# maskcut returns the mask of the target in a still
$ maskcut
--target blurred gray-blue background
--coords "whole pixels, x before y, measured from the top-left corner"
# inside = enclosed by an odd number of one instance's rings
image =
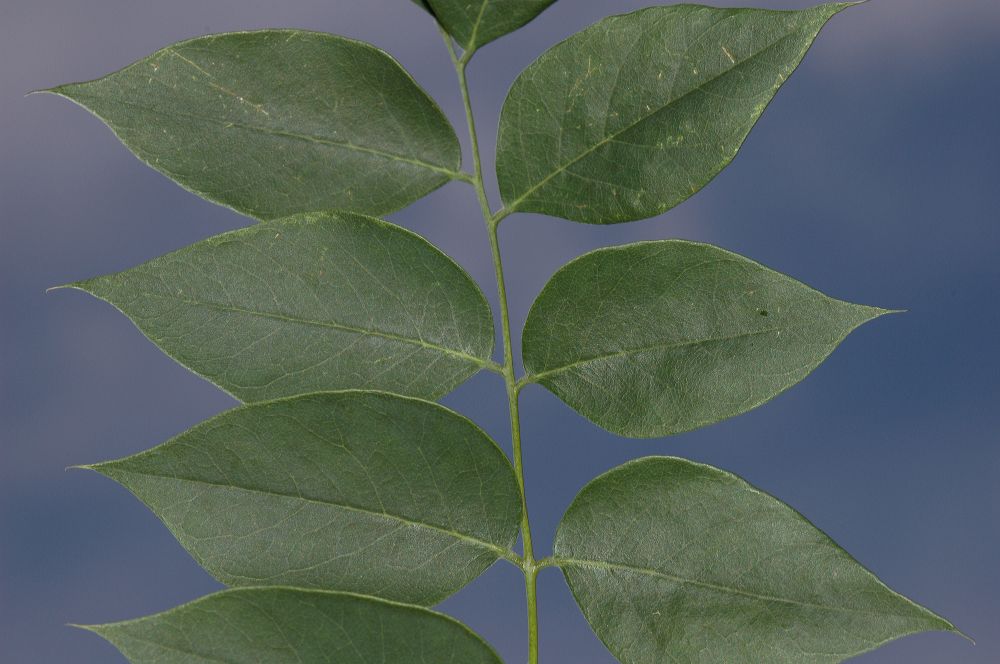
[[[517,330],[535,294],[559,264],[593,247],[642,239],[680,237],[711,242],[751,257],[839,298],[908,311],[857,330],[809,379],[759,410],[703,430],[663,440],[631,442],[597,430],[537,386],[523,393],[527,480],[537,546],[544,555],[563,509],[590,477],[646,453],[681,455],[727,468],[796,507],[892,586],[950,619],[979,642],[975,647],[955,636],[931,633],[901,640],[858,662],[1000,662],[1000,354],[998,309],[1000,217],[1000,3],[996,0],[876,0],[836,17],[762,119],[734,164],[697,196],[659,219],[598,229],[540,216],[516,216],[505,222],[502,237]],[[159,353],[121,314],[79,292],[43,293],[46,287],[125,268],[244,223],[248,220],[192,196],[134,159],[94,117],[55,96],[22,96],[32,89],[101,76],[174,41],[211,32],[278,26],[323,30],[373,42],[395,55],[442,105],[464,138],[462,109],[447,56],[430,20],[408,0],[236,0],[145,2],[130,0],[1,0],[0,5],[0,663],[121,662],[113,647],[64,623],[120,620],[165,609],[217,588],[143,506],[110,480],[64,467],[121,456],[150,447],[233,404],[226,396]],[[525,29],[480,51],[469,71],[490,179],[498,110],[514,76],[548,46],[608,14],[646,6],[650,0],[561,0]],[[488,247],[472,191],[456,182],[390,218],[429,238],[465,265],[491,296],[494,290]],[[483,634],[511,663],[524,660],[523,589],[514,568],[498,566],[442,606]],[[556,569],[540,576],[543,662],[604,664],[614,661],[587,629]],[[506,417],[500,381],[483,374],[445,399],[505,441]],[[759,0],[755,5],[803,9],[811,0]]]

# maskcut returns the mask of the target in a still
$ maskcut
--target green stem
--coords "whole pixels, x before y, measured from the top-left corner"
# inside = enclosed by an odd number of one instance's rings
[[[497,235],[497,225],[487,218],[491,247],[496,275],[501,312],[504,353],[503,373],[508,399],[514,466],[516,478],[520,489],[522,504],[521,530],[523,547],[521,567],[525,575],[525,582],[528,619],[528,632],[529,664],[538,664],[538,631],[536,585],[536,578],[539,569],[534,558],[525,488],[521,444],[519,406],[519,390],[514,374],[508,309],[503,269]]]
[[[522,504],[521,532],[523,547],[523,554],[519,564],[525,576],[525,584],[528,619],[528,636],[529,664],[538,664],[538,632],[536,582],[539,567],[534,558],[526,498],[521,445],[519,406],[520,385],[515,377],[508,304],[503,267],[498,238],[499,222],[509,214],[502,210],[496,214],[492,213],[485,191],[480,153],[466,75],[466,68],[472,52],[464,53],[461,58],[457,58],[451,37],[439,27],[458,76],[469,133],[473,163],[473,183],[487,228],[496,278],[501,316],[504,357],[501,369],[508,398],[514,469],[520,492]]]

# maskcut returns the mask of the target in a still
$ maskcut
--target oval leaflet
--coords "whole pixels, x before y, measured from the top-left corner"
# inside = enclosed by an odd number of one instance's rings
[[[554,547],[554,563],[561,567],[578,604],[597,635],[622,664],[652,664],[667,661],[714,664],[721,662],[766,662],[770,664],[834,664],[910,633],[934,630],[957,631],[950,623],[891,590],[794,510],[730,473],[679,458],[651,457],[629,462],[591,481],[576,498],[559,524]]]
[[[461,267],[420,236],[387,222],[353,213],[325,212],[297,216],[216,236],[122,272],[70,284],[104,300],[124,312],[147,336],[171,357],[241,400],[251,402],[316,391],[344,389],[375,389],[435,400],[491,363],[494,335],[491,310],[479,288]]]
[[[435,604],[468,583],[501,557],[511,558],[521,513],[520,492],[509,460],[490,438],[470,421],[434,403],[379,392],[347,391],[311,394],[241,407],[216,417],[147,452],[91,467],[125,486],[152,509],[203,567],[227,586],[280,585],[355,592],[423,605]]]
[[[730,163],[763,110],[806,53],[822,26],[835,14],[854,3],[831,3],[800,11],[776,11],[744,8],[724,9],[688,4],[654,7],[604,19],[548,50],[516,78],[501,112],[496,164],[502,198],[508,212],[537,212],[586,223],[607,224],[653,217],[686,200]]]
[[[266,220],[323,209],[341,209],[379,215],[402,208],[460,175],[461,150],[453,129],[436,104],[398,63],[385,52],[366,43],[323,33],[298,30],[264,30],[205,36],[173,44],[121,70],[94,81],[64,85],[48,90],[82,105],[103,120],[137,157],[194,193],[255,218]]]
[[[710,245],[678,240],[661,240],[595,250],[557,270],[531,307],[522,336],[526,381],[540,383],[590,420],[612,432],[631,437],[659,437],[694,429],[748,411],[772,398],[807,376],[853,329],[887,311],[836,300],[746,258]]]

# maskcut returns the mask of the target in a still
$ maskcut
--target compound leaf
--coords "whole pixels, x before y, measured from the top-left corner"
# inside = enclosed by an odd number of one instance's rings
[[[691,430],[747,411],[769,400],[805,377],[855,328],[887,311],[832,299],[792,279],[745,258],[710,245],[666,239],[597,250],[570,262],[554,275],[530,309],[523,335],[523,352],[528,381],[540,383],[593,422],[610,431],[630,437],[656,437]]]
[[[727,472],[681,459],[662,457],[636,460],[600,476],[584,488],[564,515],[555,539],[555,562],[561,567],[578,604],[597,635],[624,664],[750,662],[801,664],[833,664],[910,633],[934,630],[958,631],[949,623],[891,590],[794,510]]]
[[[426,0],[437,19],[465,51],[474,51],[483,45],[516,30],[531,21],[556,0]]]
[[[470,582],[509,550],[516,540],[521,509],[520,495],[512,467],[503,452],[472,422],[434,403],[379,392],[349,391],[311,394],[237,408],[212,419],[147,452],[91,467],[125,486],[150,507],[201,565],[224,584],[240,586],[281,585],[355,592],[424,605],[434,604]]]
[[[679,204],[705,185],[732,160],[760,114],[809,49],[820,29],[833,15],[854,3],[835,3],[800,11],[775,11],[756,9],[721,9],[689,4],[651,8],[605,19],[548,50],[519,76],[509,93],[501,115],[497,154],[497,171],[502,197],[508,211],[537,212],[586,223],[609,224],[651,217]]]
[[[115,305],[172,358],[244,401],[257,401],[313,391],[355,388],[376,389],[427,398],[440,397],[489,363],[494,341],[492,317],[483,293],[462,269],[423,238],[387,222],[351,213],[305,214],[216,236],[123,272],[71,284]]]
[[[140,159],[198,195],[261,220],[323,209],[342,209],[382,215],[407,205],[457,176],[461,158],[457,136],[442,112],[401,66],[386,53],[365,43],[327,34],[297,30],[266,30],[257,32],[220,34],[179,42],[106,77],[86,83],[64,85],[50,90],[83,106],[102,119]]]
[[[373,662],[461,662],[465,664],[502,664],[498,656],[478,635],[448,616],[422,608],[357,595],[286,588],[244,588],[219,592],[159,614],[124,622],[83,627],[111,642],[134,664],[211,664],[222,662],[237,664],[316,664],[332,662],[339,664],[369,664]]]

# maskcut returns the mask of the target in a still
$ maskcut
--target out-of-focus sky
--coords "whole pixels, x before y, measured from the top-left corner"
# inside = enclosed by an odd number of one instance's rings
[[[658,219],[598,228],[529,214],[511,217],[501,231],[515,328],[519,330],[535,294],[560,264],[594,247],[644,239],[678,237],[714,243],[751,257],[839,298],[910,312],[878,320],[856,332],[806,381],[753,413],[669,440],[629,441],[599,431],[537,385],[522,394],[528,490],[537,548],[545,555],[561,513],[582,485],[602,471],[644,454],[676,454],[716,465],[738,474],[797,508],[894,588],[949,618],[978,641],[978,646],[944,633],[913,636],[856,660],[867,663],[1000,662],[1000,359],[998,293],[1000,286],[1000,3],[995,0],[874,0],[835,18],[759,123],[735,163],[695,197]],[[211,32],[268,27],[304,27],[363,39],[388,49],[437,100],[465,137],[461,104],[446,53],[430,20],[410,0],[172,1],[4,0],[0,5],[0,663],[123,662],[109,644],[63,624],[119,620],[163,610],[217,588],[150,513],[119,486],[97,475],[63,468],[126,455],[149,447],[232,405],[228,397],[165,357],[114,309],[75,291],[44,294],[45,287],[119,270],[248,222],[231,212],[200,200],[136,161],[96,119],[62,99],[23,93],[56,84],[99,77],[174,41]],[[481,50],[469,71],[490,181],[495,127],[505,92],[519,71],[550,45],[606,15],[647,6],[645,1],[561,0],[528,27]],[[426,236],[461,262],[495,300],[488,248],[474,198],[466,186],[452,183],[390,219]],[[522,584],[513,568],[498,566],[442,606],[485,636],[510,663],[525,660]],[[606,664],[614,661],[588,629],[556,569],[544,571],[540,581],[542,660],[547,663]],[[496,377],[484,374],[445,399],[506,442],[504,394]],[[804,8],[805,0],[757,0],[760,7]]]

